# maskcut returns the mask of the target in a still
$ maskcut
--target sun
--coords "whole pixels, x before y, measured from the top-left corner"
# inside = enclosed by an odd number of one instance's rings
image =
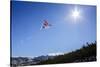
[[[75,10],[75,12],[74,10],[72,14],[74,18],[78,18],[79,16],[79,11]]]
[[[72,12],[72,17],[75,19],[73,20],[77,20],[80,16],[80,11],[79,10],[75,8]]]

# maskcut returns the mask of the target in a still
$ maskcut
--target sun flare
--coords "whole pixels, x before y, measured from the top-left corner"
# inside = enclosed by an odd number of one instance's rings
[[[75,8],[72,12],[72,16],[75,20],[79,18],[80,16],[80,11],[76,9]]]

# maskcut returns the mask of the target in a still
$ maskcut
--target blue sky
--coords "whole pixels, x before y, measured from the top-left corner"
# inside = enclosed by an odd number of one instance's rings
[[[63,4],[57,4],[34,2],[15,1],[12,1],[12,7],[11,5],[12,11],[11,27],[12,33],[11,31],[12,36],[11,41],[12,39],[12,56],[31,56],[31,57],[50,54],[51,53],[62,53],[69,52],[73,50],[77,49],[83,46],[84,43],[85,45],[87,41],[88,42],[90,43],[96,41],[96,6],[82,5]],[[72,12],[75,8],[76,6],[79,11],[80,11],[80,18],[77,18],[76,22],[71,15],[72,15]],[[52,25],[50,28],[46,29],[40,30],[40,28],[43,22],[43,20],[47,20]]]

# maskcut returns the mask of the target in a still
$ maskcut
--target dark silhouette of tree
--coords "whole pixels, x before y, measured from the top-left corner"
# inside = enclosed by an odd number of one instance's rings
[[[90,45],[87,41],[86,45],[83,45],[83,47],[74,51],[70,52],[66,54],[57,56],[53,59],[49,59],[45,61],[43,61],[37,64],[41,64],[39,65],[44,64],[53,64],[62,63],[66,63],[79,62],[85,62],[96,61],[96,40],[94,43],[90,43]]]

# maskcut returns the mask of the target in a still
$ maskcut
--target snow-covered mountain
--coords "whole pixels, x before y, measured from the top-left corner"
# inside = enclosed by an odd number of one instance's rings
[[[11,65],[16,65],[14,66],[18,65],[16,66],[20,65],[18,66],[22,65],[20,66],[29,65],[34,65],[42,61],[49,60],[47,59],[52,59],[56,56],[51,56],[47,55],[45,56],[41,55],[43,56],[33,57],[35,58],[22,57],[11,57]]]

